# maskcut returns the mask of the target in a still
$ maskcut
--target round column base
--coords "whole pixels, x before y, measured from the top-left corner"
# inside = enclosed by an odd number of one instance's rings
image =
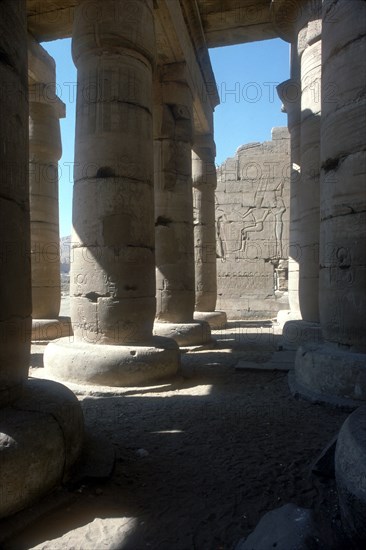
[[[194,321],[203,321],[207,322],[212,330],[219,330],[225,328],[227,321],[227,317],[225,312],[221,311],[212,311],[207,312],[195,311],[194,314]]]
[[[366,406],[362,406],[352,413],[345,421],[339,433],[337,443],[335,457],[335,470],[339,502],[343,526],[347,534],[353,543],[350,547],[357,548],[366,548],[366,525],[365,521],[366,513]]]
[[[297,350],[301,345],[312,344],[318,345],[323,342],[320,324],[297,319],[286,321],[283,327],[280,343],[283,349],[290,350]]]
[[[207,322],[201,321],[196,321],[198,322],[184,323],[154,322],[154,335],[168,337],[174,340],[181,347],[198,346],[208,344],[212,342],[210,326]]]
[[[56,319],[32,319],[32,330],[31,341],[45,341],[52,340],[64,337],[69,337],[73,335],[70,317],[60,317]]]
[[[286,322],[293,321],[300,321],[301,319],[301,315],[299,311],[283,310],[279,310],[277,314],[277,316],[276,320],[277,324],[283,327],[284,326]]]
[[[24,384],[20,397],[10,406],[1,409],[0,432],[0,484],[1,488],[0,507],[0,518],[6,517],[34,503],[64,480],[72,466],[80,455],[83,443],[83,414],[77,398],[70,390],[55,382],[31,379]]]
[[[178,346],[174,341],[164,338],[157,338],[153,337],[149,345],[142,346],[138,345],[100,345],[87,343],[79,341],[70,342],[67,337],[48,344],[44,353],[44,360],[45,372],[53,378],[80,384],[101,385],[114,387],[143,385],[160,379],[170,377],[176,374],[180,365],[180,355]]]
[[[343,351],[329,344],[317,346],[305,345],[299,348],[296,355],[294,372],[289,374],[289,384],[292,392],[314,402],[323,402],[338,406],[350,408],[363,404],[366,400],[366,354]]]

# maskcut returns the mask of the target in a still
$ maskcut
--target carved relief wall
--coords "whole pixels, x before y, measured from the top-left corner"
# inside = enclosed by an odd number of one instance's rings
[[[287,293],[287,274],[289,211],[290,142],[287,128],[272,129],[272,141],[261,143],[251,143],[238,148],[235,157],[229,158],[217,169],[218,183],[216,201],[218,301],[217,308],[226,311],[228,318],[234,319],[249,318],[266,318],[275,316],[279,310],[288,308]]]

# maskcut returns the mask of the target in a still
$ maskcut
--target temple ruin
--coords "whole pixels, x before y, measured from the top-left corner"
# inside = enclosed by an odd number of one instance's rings
[[[251,318],[270,319],[275,317],[280,310],[288,308],[288,249],[289,243],[290,151],[288,128],[273,128],[272,133],[272,141],[261,143],[249,143],[238,148],[235,156],[226,160],[218,169],[218,181],[216,195],[217,280],[218,292],[218,307],[226,312],[228,319],[240,319]]]
[[[61,382],[114,387],[137,386],[174,377],[180,366],[180,347],[215,345],[212,331],[225,325],[226,319],[277,318],[286,346],[286,334],[296,332],[292,344],[297,350],[294,369],[288,376],[291,392],[311,401],[355,408],[366,402],[366,262],[365,119],[366,2],[362,0],[55,0],[1,0],[0,5],[0,170],[1,307],[0,390],[0,518],[5,518],[31,505],[67,478],[83,447],[83,416],[77,397]],[[213,115],[219,100],[208,48],[263,40],[280,37],[291,45],[290,79],[277,87],[288,119],[288,129],[273,129],[272,141],[244,146],[216,172]],[[55,89],[55,63],[39,43],[72,36],[72,56],[77,69],[77,91],[71,280],[71,322],[59,316],[60,303],[57,163],[61,155],[60,120],[66,113]],[[353,481],[364,476],[365,430],[361,408],[342,427],[336,458],[336,472],[344,527],[355,541],[365,544],[364,518],[366,489]],[[51,339],[44,353],[45,380],[28,379],[31,339]],[[290,173],[280,169],[290,164]]]

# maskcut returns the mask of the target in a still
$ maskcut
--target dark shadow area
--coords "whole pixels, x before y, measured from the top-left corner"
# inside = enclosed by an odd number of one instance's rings
[[[32,524],[19,538],[4,546],[5,550],[25,550],[48,539],[60,536],[71,529],[91,522],[95,518],[126,518],[129,527],[119,548],[126,550],[148,548],[156,550],[219,549],[230,550],[238,540],[248,535],[264,513],[288,502],[313,509],[324,524],[330,543],[335,535],[329,527],[339,520],[334,480],[311,476],[310,469],[313,460],[339,429],[347,414],[339,410],[292,399],[289,393],[286,374],[278,372],[237,371],[222,360],[210,361],[217,352],[185,353],[180,376],[168,386],[157,387],[151,391],[132,391],[117,397],[81,398],[87,429],[102,440],[106,438],[114,448],[116,456],[115,470],[107,480],[83,480],[70,491],[70,502]],[[338,548],[336,540],[331,548]]]

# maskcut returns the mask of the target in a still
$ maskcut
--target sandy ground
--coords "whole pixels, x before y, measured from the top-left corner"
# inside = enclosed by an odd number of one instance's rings
[[[126,518],[128,526],[121,548],[131,550],[149,549],[164,550],[228,550],[252,531],[263,514],[288,502],[314,509],[322,525],[323,534],[331,548],[338,548],[336,531],[339,520],[334,480],[315,476],[309,471],[312,461],[337,432],[347,416],[345,411],[294,399],[289,392],[286,372],[270,370],[235,369],[236,365],[265,365],[278,348],[279,340],[269,323],[231,322],[228,329],[214,333],[217,343],[214,349],[190,352],[182,355],[182,370],[170,383],[149,388],[131,388],[98,396],[88,395],[82,388],[80,398],[88,430],[98,438],[106,438],[114,448],[116,459],[113,474],[107,479],[86,479],[77,481],[62,490],[64,501],[58,508],[43,515],[4,548],[13,549],[29,549],[43,541],[61,536],[69,530],[99,518],[112,517]],[[42,346],[33,347],[32,367],[41,367]],[[39,375],[41,369],[35,368],[30,371]]]

